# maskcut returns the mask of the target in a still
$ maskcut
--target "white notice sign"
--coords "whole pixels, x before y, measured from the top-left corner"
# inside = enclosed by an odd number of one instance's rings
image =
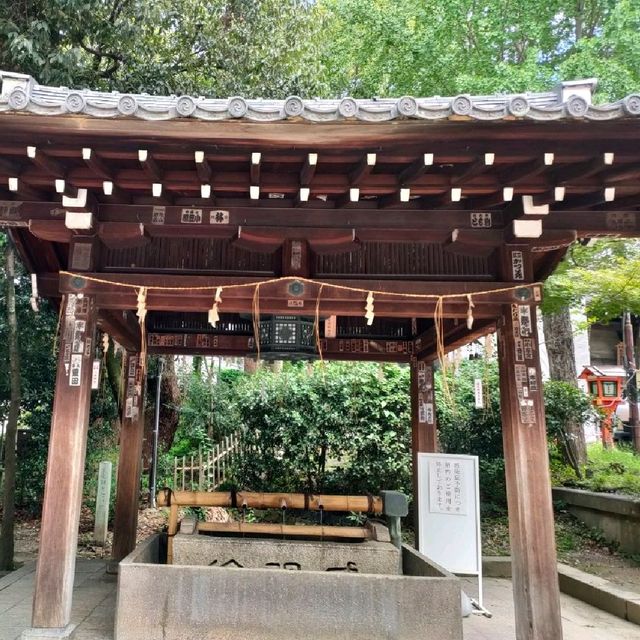
[[[453,573],[481,576],[481,559],[479,505],[478,456],[418,453],[419,551]]]

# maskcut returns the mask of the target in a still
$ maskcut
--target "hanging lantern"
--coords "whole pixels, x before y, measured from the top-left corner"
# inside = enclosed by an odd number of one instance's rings
[[[260,322],[260,351],[262,359],[271,360],[289,359],[290,360],[311,359],[317,356],[314,331],[314,319],[296,316],[284,316],[275,315],[268,317],[263,316]]]

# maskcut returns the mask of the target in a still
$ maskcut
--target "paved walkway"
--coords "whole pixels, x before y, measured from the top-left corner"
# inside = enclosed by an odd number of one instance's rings
[[[619,618],[562,593],[561,595],[564,640],[640,640],[640,626]],[[515,640],[515,623],[511,580],[486,577],[484,581],[484,605],[493,615],[492,619],[474,615],[464,621],[464,640]],[[474,593],[474,587],[470,585],[468,593]]]
[[[113,640],[113,619],[115,608],[116,578],[105,574],[105,563],[98,560],[78,558],[74,594],[72,621],[79,625],[73,640]],[[563,617],[565,640],[640,640],[640,627],[601,611],[568,596],[562,595]],[[0,640],[18,640],[23,629],[29,626],[30,622],[35,563],[31,562],[21,569],[0,579]],[[465,640],[515,640],[511,584],[509,580],[489,578],[485,580],[485,605],[494,614],[491,619],[475,616],[464,621]],[[469,594],[473,592],[472,582],[468,587]]]
[[[92,559],[77,558],[76,567],[72,621],[79,625],[73,640],[113,640],[113,632],[117,577],[105,574],[105,562]],[[35,562],[31,561],[19,570],[0,579],[0,640],[18,640],[23,630],[30,626],[33,588],[35,575]]]

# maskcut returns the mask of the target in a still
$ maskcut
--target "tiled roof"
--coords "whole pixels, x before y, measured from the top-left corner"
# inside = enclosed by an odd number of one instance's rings
[[[357,99],[350,98],[305,100],[293,95],[285,100],[249,99],[234,97],[219,99],[190,96],[156,96],[145,94],[126,94],[41,86],[30,76],[0,71],[2,86],[0,97],[0,112],[26,112],[46,116],[81,115],[99,118],[138,118],[148,120],[193,119],[207,121],[242,119],[259,122],[298,120],[313,122],[360,121],[372,123],[403,119],[434,121],[462,119],[484,121],[523,119],[543,121],[566,119],[607,120],[640,116],[640,94],[633,94],[613,103],[591,105],[591,95],[596,80],[583,80],[560,83],[554,91],[541,93],[499,94],[488,96],[461,95],[450,97]]]

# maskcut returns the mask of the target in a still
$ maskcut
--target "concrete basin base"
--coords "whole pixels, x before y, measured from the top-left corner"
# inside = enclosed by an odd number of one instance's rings
[[[302,640],[462,640],[459,580],[408,546],[402,548],[403,575],[382,575],[361,573],[252,568],[164,565],[166,540],[161,536],[155,536],[142,544],[120,563],[115,636],[117,640]]]

